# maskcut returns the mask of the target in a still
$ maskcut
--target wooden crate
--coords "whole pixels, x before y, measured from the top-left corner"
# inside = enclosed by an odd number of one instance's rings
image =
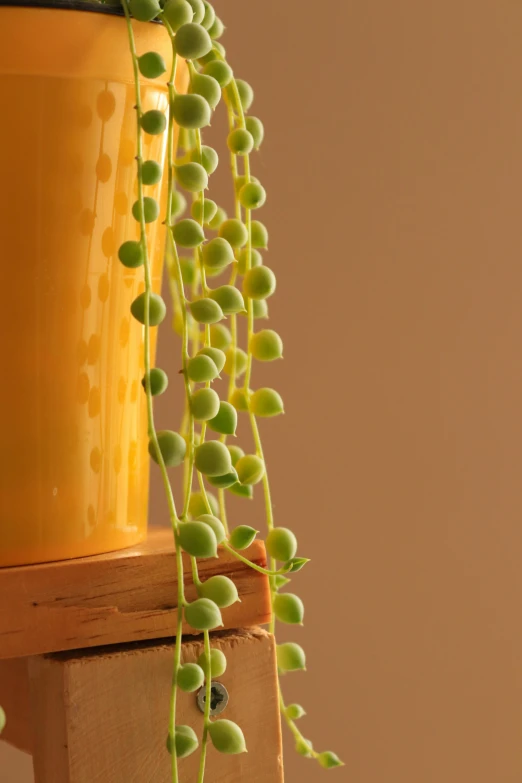
[[[177,586],[171,531],[156,531],[145,545],[121,552],[60,563],[0,569],[0,700],[9,720],[2,738],[33,755],[36,783],[171,783],[170,758],[165,749],[172,675]],[[203,579],[217,572],[230,574],[238,587],[241,602],[223,611],[224,630],[212,634],[212,645],[222,648],[228,659],[227,671],[219,680],[228,690],[229,702],[222,716],[236,721],[243,727],[249,753],[238,756],[223,756],[209,746],[207,781],[214,783],[282,783],[283,777],[274,638],[256,625],[269,620],[269,592],[266,578],[222,552],[218,560],[201,560],[200,573]],[[196,694],[179,693],[178,722],[190,725],[201,735],[203,717],[196,703]],[[199,753],[179,762],[182,783],[196,782]],[[202,637],[188,635],[183,644],[183,661],[195,661],[202,649]],[[262,566],[266,561],[263,545],[257,543],[246,554]],[[189,562],[185,561],[187,598],[195,597]]]

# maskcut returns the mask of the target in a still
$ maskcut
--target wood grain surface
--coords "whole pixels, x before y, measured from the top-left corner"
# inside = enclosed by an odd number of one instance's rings
[[[133,548],[108,554],[66,561],[0,569],[0,658],[11,658],[141,640],[161,639],[175,634],[177,615],[177,585],[174,547],[171,530],[152,530],[147,541]],[[200,575],[203,580],[217,573],[229,575],[236,584],[241,601],[222,611],[224,628],[241,628],[267,623],[271,614],[268,579],[221,549],[218,558],[198,560]],[[243,555],[261,565],[267,564],[263,542],[255,542]],[[194,600],[197,596],[192,580],[189,559],[184,556],[184,573],[187,600]],[[194,630],[184,624],[183,633],[190,633]]]
[[[168,722],[174,645],[141,644],[117,649],[31,658],[29,665],[32,699],[32,713],[35,742],[33,748],[36,783],[168,783],[172,780],[170,759],[165,747]],[[248,752],[237,756],[218,754],[210,744],[208,750],[206,779],[215,783],[283,783],[282,756],[274,638],[263,629],[217,633],[212,640],[212,645],[221,648],[227,657],[227,671],[218,679],[228,690],[229,702],[221,717],[237,721],[245,735]],[[196,694],[179,693],[177,723],[191,725],[201,739],[203,717],[196,704]],[[180,779],[186,783],[196,782],[200,753],[179,761]],[[183,643],[183,662],[195,661],[204,647],[199,637]]]

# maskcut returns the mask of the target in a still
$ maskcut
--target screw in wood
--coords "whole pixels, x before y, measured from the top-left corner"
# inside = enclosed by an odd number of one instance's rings
[[[228,705],[229,697],[228,691],[222,683],[215,681],[211,681],[211,695],[210,716],[214,717],[222,713]],[[203,714],[205,710],[206,694],[206,687],[202,686],[197,694],[197,705]]]

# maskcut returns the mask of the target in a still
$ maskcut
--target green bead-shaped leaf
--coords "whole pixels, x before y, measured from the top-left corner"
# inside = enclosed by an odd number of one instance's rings
[[[157,431],[157,439],[160,452],[167,467],[175,467],[183,463],[186,452],[186,442],[179,433],[167,430]],[[159,463],[159,458],[154,441],[151,439],[148,446],[149,454],[156,463]]]
[[[304,616],[304,607],[303,603],[299,597],[290,593],[279,593],[274,597],[273,604],[273,610],[278,620],[287,624],[302,624]]]
[[[205,598],[199,598],[185,607],[185,617],[188,623],[193,629],[201,631],[209,631],[214,629],[223,625],[221,614],[217,605],[209,599]]]
[[[176,756],[181,759],[187,757],[197,750],[199,743],[196,733],[191,727],[184,725],[175,726],[175,734],[174,739],[170,734],[167,739],[167,750],[172,756],[175,745],[176,752]]]
[[[207,476],[222,476],[232,471],[232,466],[230,454],[225,444],[215,440],[203,443],[196,448],[195,455],[195,465],[197,470]]]
[[[243,296],[258,300],[262,300],[271,296],[276,291],[276,278],[273,272],[269,267],[262,265],[250,269],[245,275],[243,281]]]
[[[217,106],[221,98],[221,88],[216,79],[207,74],[194,74],[191,80],[190,91],[192,93],[201,95],[208,103],[211,109],[214,110]]]
[[[227,240],[220,236],[209,241],[204,247],[202,251],[203,261],[207,269],[214,270],[221,270],[234,261],[234,254],[232,246]]]
[[[207,477],[208,482],[213,486],[217,488],[223,489],[227,489],[232,486],[238,482],[238,478],[237,473],[233,467],[230,472],[221,476]]]
[[[226,354],[226,362],[224,368],[224,372],[229,375],[234,374],[236,377],[240,377],[246,370],[248,363],[248,355],[244,350],[238,347],[230,347]]]
[[[263,460],[256,455],[245,455],[239,459],[235,467],[237,471],[239,480],[241,484],[247,484],[254,485],[261,481],[265,473],[265,464]]]
[[[252,485],[243,485],[238,482],[229,487],[228,490],[233,494],[243,498],[252,499],[254,495],[254,491]]]
[[[192,518],[196,519],[208,513],[208,511],[203,494],[200,490],[195,492],[192,492],[189,503],[189,513]],[[219,512],[219,504],[217,498],[212,493],[207,491],[206,496],[210,505],[210,510],[215,517]]]
[[[277,661],[280,671],[284,673],[292,671],[305,670],[306,668],[306,657],[304,651],[301,646],[295,643],[291,642],[277,645]]]
[[[219,752],[227,754],[239,754],[247,751],[244,735],[242,731],[236,723],[226,719],[218,719],[210,724],[209,728],[209,732],[213,745]]]
[[[258,531],[251,527],[246,525],[240,525],[233,529],[229,538],[229,542],[232,547],[237,550],[243,550],[249,547],[256,538]]]
[[[200,156],[199,151],[196,147],[191,153],[191,160],[202,164],[208,175],[212,175],[217,168],[219,161],[219,156],[215,149],[206,145],[202,145]]]
[[[245,393],[244,389],[235,388],[231,394],[229,399],[230,403],[237,411],[242,412],[247,412],[249,408],[247,397]]]
[[[254,141],[253,137],[248,130],[241,128],[237,128],[229,132],[227,139],[227,144],[229,149],[233,154],[240,155],[247,155],[254,149]]]
[[[208,103],[202,96],[193,94],[178,94],[173,103],[172,114],[175,121],[180,127],[188,129],[200,129],[209,125],[211,118],[211,109]]]
[[[239,459],[244,456],[245,453],[241,447],[234,445],[228,445],[228,448],[231,455],[232,463],[234,467]]]
[[[162,174],[162,168],[160,164],[153,160],[146,160],[142,166],[142,180],[144,185],[151,186],[158,184],[161,180]]]
[[[197,355],[187,362],[187,374],[190,380],[194,382],[206,382],[214,380],[219,374],[217,367],[210,357],[205,355]]]
[[[239,96],[239,100],[244,112],[247,112],[251,105],[254,99],[254,93],[252,87],[245,81],[241,79],[236,79],[237,92]],[[240,107],[239,107],[235,90],[233,89],[233,85],[229,85],[227,89],[227,96],[236,114],[239,114]]]
[[[218,303],[224,314],[234,314],[245,311],[245,305],[242,294],[235,286],[229,285],[223,285],[209,292],[209,296]]]
[[[203,166],[195,162],[191,162],[183,164],[177,165],[174,168],[176,180],[182,188],[193,193],[204,191],[208,186],[208,175]]]
[[[225,672],[227,667],[227,662],[225,654],[219,648],[212,648],[210,652],[210,657],[211,679],[222,676]],[[208,668],[208,659],[206,653],[204,652],[198,657],[198,664],[203,670],[206,676]]]
[[[167,21],[175,33],[183,24],[190,23],[193,19],[193,10],[190,4],[185,0],[166,0],[164,7],[164,15]]]
[[[207,0],[203,0],[204,5],[205,9],[205,13],[203,18],[201,24],[206,30],[210,29],[214,23],[216,16],[215,12],[211,4]]]
[[[140,242],[134,240],[130,240],[123,243],[120,247],[118,253],[119,259],[124,266],[128,268],[137,268],[144,264],[144,257],[141,244]]]
[[[179,259],[183,283],[186,285],[193,285],[195,279],[196,267],[194,259],[195,258],[182,256]],[[175,280],[175,274],[174,277]]]
[[[328,769],[337,767],[344,766],[344,764],[339,758],[336,754],[330,751],[326,751],[319,754],[318,761],[321,767]]]
[[[295,721],[301,718],[306,715],[306,713],[302,706],[298,704],[290,704],[285,708],[285,712],[288,718]]]
[[[161,11],[161,7],[158,0],[129,0],[129,9],[133,17],[139,21],[143,21],[145,22],[152,21]]]
[[[140,125],[145,132],[150,135],[160,135],[165,131],[167,123],[165,114],[159,110],[149,110],[142,115],[140,121]]]
[[[246,127],[252,136],[254,140],[254,147],[257,151],[259,149],[263,141],[264,137],[264,127],[262,121],[256,117],[252,116],[248,116],[245,121]]]
[[[224,324],[215,324],[211,326],[210,331],[211,346],[219,349],[225,351],[229,348],[232,342],[232,337],[229,329]]]
[[[206,421],[215,417],[220,407],[220,401],[217,392],[209,388],[204,388],[196,391],[191,395],[190,405],[194,418],[198,421]]]
[[[195,557],[204,558],[217,557],[217,541],[214,532],[210,526],[202,522],[194,521],[180,523],[178,534],[179,541],[183,549],[189,554]]]
[[[288,573],[294,573],[299,571],[311,560],[308,558],[298,557],[294,557],[285,563],[285,568]]]
[[[217,302],[210,298],[201,298],[190,303],[189,308],[192,316],[198,323],[209,324],[215,324],[224,318],[224,314],[221,308]]]
[[[231,404],[225,401],[220,401],[218,413],[213,418],[208,421],[208,427],[218,433],[228,435],[234,435],[237,427],[237,411]]]
[[[276,527],[271,530],[268,535],[266,541],[266,547],[270,556],[280,561],[286,562],[295,556],[297,549],[297,540],[293,532],[287,528],[283,527]]]
[[[143,199],[143,211],[142,209],[142,205],[140,200],[135,201],[132,207],[132,214],[136,221],[140,222],[143,214],[143,219],[146,224],[151,223],[157,220],[159,216],[160,208],[159,203],[152,197],[145,196]]]
[[[223,370],[226,360],[226,354],[221,349],[213,347],[205,347],[198,352],[198,355],[203,355],[207,356],[212,359],[217,368],[219,373]]]
[[[196,24],[200,24],[203,20],[205,15],[205,6],[203,0],[188,0],[192,8],[193,12],[193,17],[192,21]]]
[[[178,671],[177,678],[178,687],[185,692],[193,692],[199,689],[204,684],[204,672],[198,664],[192,663],[188,663],[181,666]]]
[[[203,202],[203,207],[200,199],[195,200],[192,205],[191,210],[192,217],[199,223],[202,221],[207,225],[213,219],[217,212],[217,204],[211,199],[205,198]]]
[[[205,513],[198,516],[196,521],[204,523],[210,526],[214,532],[218,545],[224,541],[226,536],[226,532],[224,527],[222,523],[216,516],[212,514]]]
[[[174,225],[173,232],[174,240],[179,246],[187,248],[193,248],[199,246],[205,239],[203,228],[194,220],[190,218],[184,218]]]
[[[241,189],[239,193],[239,202],[244,209],[253,210],[260,208],[266,203],[266,192],[264,187],[260,183],[248,182]]]
[[[151,79],[157,78],[165,72],[167,67],[164,58],[157,52],[151,51],[142,55],[138,58],[138,62],[140,73],[145,77]]]
[[[264,224],[256,220],[252,220],[251,225],[251,231],[252,247],[262,249],[267,249],[268,245],[268,232]]]
[[[269,329],[263,329],[251,336],[249,347],[252,354],[256,360],[266,362],[273,361],[282,357],[283,351],[283,343],[281,338],[276,331]]]
[[[177,53],[183,58],[193,60],[205,56],[212,48],[212,42],[209,33],[199,24],[193,22],[189,22],[181,26],[177,31],[174,42]]]
[[[164,393],[168,386],[168,377],[164,370],[157,368],[152,368],[149,377],[149,381],[148,383],[145,375],[142,380],[142,385],[145,391],[149,387],[152,396],[158,396]]]
[[[304,738],[305,737],[301,737],[296,740],[295,749],[298,754],[306,758],[313,758],[313,746],[311,741]]]
[[[180,191],[174,191],[172,195],[171,206],[171,220],[174,221],[176,220],[185,212],[187,204],[186,199]]]
[[[211,76],[217,81],[222,88],[227,86],[233,78],[233,72],[230,66],[226,62],[219,60],[213,60],[206,64],[203,70],[204,74]]]
[[[268,388],[262,388],[255,391],[250,398],[250,409],[254,415],[261,417],[272,417],[284,413],[284,406],[282,398],[274,389]]]
[[[231,579],[223,575],[216,575],[209,578],[198,587],[198,593],[201,597],[205,597],[215,602],[220,609],[227,608],[239,600],[237,588]]]
[[[237,256],[237,271],[239,275],[245,275],[248,268],[253,268],[262,265],[263,261],[261,254],[256,249],[251,249],[249,253],[248,248],[245,248],[239,252]],[[265,300],[255,300],[260,302]],[[250,266],[249,263],[249,258],[250,260]]]
[[[219,228],[219,237],[225,239],[234,248],[240,248],[247,244],[248,238],[248,232],[244,223],[237,219],[233,218],[224,221]]]
[[[215,16],[214,20],[212,24],[208,29],[209,34],[214,41],[222,36],[224,32],[225,28],[223,23],[219,17]]]
[[[149,326],[156,326],[162,323],[166,315],[166,306],[164,301],[160,295],[151,292],[149,300]],[[144,325],[146,318],[147,297],[145,291],[134,299],[131,305],[131,313],[138,322]]]

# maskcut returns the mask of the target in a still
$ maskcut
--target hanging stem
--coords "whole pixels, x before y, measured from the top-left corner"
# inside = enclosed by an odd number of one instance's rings
[[[200,759],[200,765],[198,777],[198,783],[203,783],[204,779],[206,758],[209,724],[210,726],[211,692],[212,683],[211,676],[211,657],[210,636],[208,631],[204,631],[204,647],[207,663],[205,674],[206,681],[205,686],[205,699],[204,726],[202,738],[202,747]]]
[[[265,575],[272,577],[289,573],[289,569],[284,568],[284,567],[278,570],[270,570],[263,567],[250,560],[235,550],[225,541],[222,544],[223,548],[237,559],[248,565],[254,570]]]
[[[177,284],[177,298],[181,305],[181,311],[184,317],[183,326],[183,362],[184,376],[186,381],[186,369],[187,341],[186,334],[187,330],[184,292],[178,253],[172,230],[172,203],[174,187],[173,177],[174,129],[172,106],[176,94],[175,81],[177,65],[177,55],[173,45],[172,50],[172,63],[168,87],[169,108],[167,136],[167,154],[168,176],[167,209],[165,221],[171,246],[172,261],[169,257],[169,283],[174,278]],[[178,536],[179,519],[175,529],[176,564],[178,577],[178,611],[170,711],[169,731],[171,739],[172,779],[173,783],[179,783],[175,735],[177,704],[177,682],[181,661],[183,613],[185,604],[184,587],[184,573],[181,547]],[[192,458],[193,448],[193,437],[188,443],[189,455],[189,462]],[[163,18],[164,23],[173,43],[173,33],[167,21]],[[190,394],[189,387],[186,393]]]

